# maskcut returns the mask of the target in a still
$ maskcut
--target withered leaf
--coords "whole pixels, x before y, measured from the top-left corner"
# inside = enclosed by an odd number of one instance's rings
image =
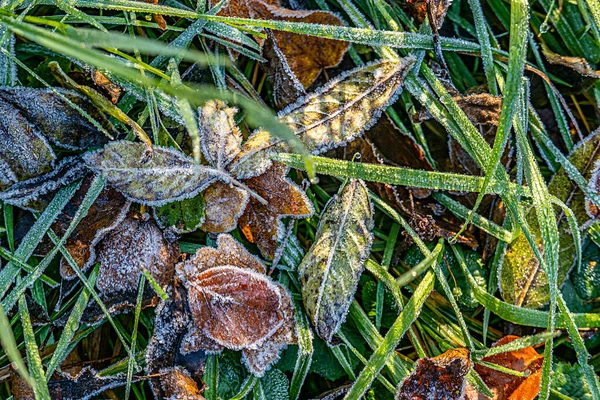
[[[498,125],[500,113],[502,105],[502,98],[498,96],[494,96],[487,93],[477,93],[464,96],[457,96],[452,98],[474,124],[479,124]]]
[[[116,104],[122,91],[121,87],[116,84],[110,80],[101,72],[97,70],[92,70],[90,74],[93,82],[97,86],[105,92],[110,99],[113,104]]]
[[[503,353],[488,357],[483,358],[483,361],[495,364],[520,372],[530,373],[526,378],[508,374],[477,364],[474,368],[494,394],[494,400],[532,400],[536,398],[540,389],[542,371],[541,369],[544,357],[537,352],[533,347],[530,346],[519,350]],[[493,347],[504,345],[518,339],[518,337],[510,335],[504,337],[495,343]]]
[[[312,204],[300,187],[299,187],[286,177],[289,168],[283,164],[276,162],[260,176],[244,180],[244,184],[268,202],[265,204],[261,203],[257,198],[251,197],[245,210],[239,219],[239,225],[245,237],[251,242],[256,244],[266,258],[273,259],[284,232],[283,224],[281,220],[283,217],[302,218],[311,216],[314,212]]]
[[[236,108],[228,107],[222,100],[210,100],[203,105],[199,110],[200,133],[201,147],[204,155],[210,164],[219,169],[222,169],[232,161],[239,152],[242,139],[242,135],[234,120],[234,116],[237,112]]]
[[[178,243],[169,243],[165,238],[154,220],[150,219],[146,213],[142,215],[136,212],[132,212],[98,244],[98,261],[101,265],[96,285],[101,293],[107,296],[113,293],[136,293],[140,276],[145,268],[154,279],[163,289],[171,286],[174,273],[174,266],[177,261],[180,252]]]
[[[182,234],[192,232],[199,228],[205,221],[205,198],[200,194],[193,197],[176,202],[172,202],[163,206],[154,208],[154,216],[159,226],[163,229],[171,229],[178,234]],[[222,184],[220,181],[212,185]]]
[[[334,337],[345,318],[357,287],[360,276],[373,241],[373,210],[365,183],[354,179],[341,192],[329,201],[321,217],[314,243],[308,251],[298,268],[302,296],[307,314],[315,327],[317,335],[331,345]]]
[[[84,154],[83,158],[89,168],[101,174],[107,179],[108,183],[120,191],[128,198],[139,203],[156,206],[161,206],[170,202],[193,197],[217,179],[228,179],[227,175],[207,166],[199,165],[192,159],[174,149],[156,146],[150,149],[141,143],[122,141],[112,141],[101,150]]]
[[[426,400],[430,399],[443,400],[459,400],[463,399],[467,381],[466,377],[471,368],[472,364],[470,358],[469,350],[465,348],[458,348],[449,350],[435,357],[429,358],[421,358],[416,362],[414,371],[399,385],[395,400]]]
[[[549,63],[567,68],[584,77],[599,79],[600,77],[600,72],[593,69],[586,59],[578,57],[565,56],[552,52],[546,45],[542,43],[542,52]]]
[[[162,390],[163,388],[165,398],[177,400],[204,400],[201,391],[198,387],[198,384],[195,382],[187,371],[179,367],[176,367],[172,369],[161,370]]]
[[[34,128],[38,132],[47,138],[53,145],[72,150],[82,150],[101,146],[108,142],[106,135],[98,130],[95,126],[70,104],[57,95],[56,91],[84,111],[112,135],[116,135],[116,132],[103,113],[99,110],[88,100],[74,92],[58,88],[48,89],[40,89],[20,87],[5,87],[0,90],[0,101],[4,107],[12,107],[11,116],[21,114]]]
[[[417,23],[421,24],[426,18],[431,18],[430,23],[435,30],[439,29],[442,25],[446,14],[452,3],[452,0],[408,0],[400,4],[406,9],[409,16],[415,19]]]
[[[396,97],[406,76],[414,62],[413,57],[407,57],[397,61],[384,60],[372,63],[347,72],[330,81],[315,92],[299,99],[278,114],[280,121],[288,125],[312,154],[317,154],[342,145],[359,136],[375,124],[383,111]],[[267,153],[289,151],[288,145],[280,139],[273,137],[265,130],[257,130],[243,146],[230,170],[238,177],[245,178],[255,176],[265,171],[271,163]]]
[[[187,299],[194,323],[190,327],[182,345],[182,351],[186,352],[199,350],[204,347],[211,351],[217,351],[223,347],[244,351],[244,358],[253,373],[260,376],[271,363],[276,360],[281,349],[296,340],[293,308],[290,296],[286,289],[266,276],[264,265],[249,253],[229,235],[220,235],[217,240],[218,248],[203,248],[198,250],[193,258],[177,265],[177,273],[188,291]]]
[[[200,228],[206,232],[217,233],[225,233],[233,230],[237,226],[238,220],[246,208],[250,197],[247,191],[218,181],[214,183],[202,192],[205,203],[205,219]]]
[[[267,30],[267,39],[263,42],[262,49],[262,54],[267,60],[263,67],[267,73],[267,77],[273,87],[273,99],[277,108],[280,109],[285,107],[300,97],[306,94],[304,87],[298,79],[290,67],[286,58],[279,46],[277,40],[273,31]]]

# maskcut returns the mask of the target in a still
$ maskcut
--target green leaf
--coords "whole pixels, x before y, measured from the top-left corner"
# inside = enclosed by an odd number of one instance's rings
[[[266,372],[264,377],[261,380],[261,384],[263,388],[264,399],[269,400],[289,400],[288,390],[289,388],[289,382],[287,376],[281,371],[277,369],[271,369]]]
[[[371,231],[373,224],[373,208],[370,202],[367,189],[363,181],[352,180],[340,193],[329,201],[321,218],[314,244],[308,251],[298,269],[302,295],[306,311],[320,337],[331,345],[334,336],[344,320],[358,284],[359,278],[369,253],[373,238]]]
[[[573,399],[582,400],[592,400],[593,396],[586,380],[583,375],[583,370],[579,364],[572,365],[568,363],[560,362],[553,365],[553,377],[551,387],[561,393]]]
[[[170,227],[176,232],[180,234],[192,232],[199,228],[205,220],[205,202],[203,196],[200,194],[191,198],[167,204],[163,206],[154,208],[154,215],[157,222],[162,229]]]

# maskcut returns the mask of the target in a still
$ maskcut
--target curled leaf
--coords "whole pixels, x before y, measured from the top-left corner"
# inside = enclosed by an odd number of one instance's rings
[[[257,244],[262,253],[266,258],[273,259],[280,241],[284,234],[284,227],[281,221],[282,217],[302,218],[311,216],[314,212],[311,202],[300,188],[286,177],[288,167],[280,163],[275,163],[261,175],[243,181],[253,191],[266,200],[266,205],[254,197],[251,197],[243,213],[239,219],[239,225],[245,237],[251,242]]]
[[[161,206],[170,202],[193,197],[217,179],[228,179],[227,175],[209,167],[197,164],[190,158],[174,149],[155,146],[151,150],[143,144],[124,141],[115,141],[108,144],[101,150],[85,154],[83,158],[88,167],[104,176],[111,185],[121,192],[128,198],[139,203],[157,206]]]
[[[404,79],[414,62],[413,58],[407,57],[397,61],[378,61],[347,72],[330,81],[315,92],[298,100],[279,113],[279,120],[288,125],[312,154],[317,154],[342,145],[359,136],[375,124],[383,111],[397,97]],[[264,130],[257,130],[244,145],[230,169],[237,177],[246,178],[258,175],[266,170],[272,164],[267,153],[272,152],[290,151],[288,145],[280,139],[272,136]]]
[[[445,400],[459,400],[464,399],[466,384],[466,377],[472,366],[470,358],[469,350],[465,348],[458,348],[449,350],[435,357],[429,358],[421,358],[416,362],[414,371],[399,385],[395,400],[424,400],[428,399]]]
[[[321,218],[315,241],[298,267],[302,296],[306,311],[320,337],[331,345],[335,334],[339,329],[345,318],[357,287],[359,278],[372,244],[373,211],[364,182],[353,179],[342,191],[339,196],[335,196],[329,201]]]

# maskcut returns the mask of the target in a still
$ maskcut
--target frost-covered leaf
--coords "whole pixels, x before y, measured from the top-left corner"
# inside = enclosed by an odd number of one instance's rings
[[[572,399],[585,400],[593,400],[593,395],[585,378],[581,365],[577,364],[572,365],[568,363],[559,362],[553,365],[552,388],[564,395]]]
[[[261,175],[243,181],[246,185],[265,200],[268,204],[264,204],[254,197],[251,197],[245,210],[239,219],[239,225],[245,237],[251,242],[256,244],[266,258],[273,259],[279,244],[285,232],[281,221],[282,217],[303,218],[311,216],[314,212],[312,204],[303,191],[286,176],[288,167],[280,163],[275,163]]]
[[[525,372],[528,376],[524,377],[517,376],[491,369],[482,365],[476,364],[474,368],[481,377],[485,383],[495,395],[494,399],[509,399],[532,400],[536,398],[539,393],[542,373],[541,369],[544,357],[537,352],[533,347],[530,346],[519,350],[502,353],[493,356],[485,357],[481,360],[520,372]],[[492,347],[504,345],[518,339],[518,337],[510,335],[504,337],[494,344]]]
[[[580,270],[574,270],[571,274],[571,279],[575,287],[577,294],[586,300],[591,300],[596,298],[600,298],[600,248],[591,241],[583,250],[583,256],[581,268]]]
[[[180,234],[192,232],[199,228],[205,221],[205,198],[200,194],[193,197],[176,202],[172,202],[163,206],[154,208],[154,216],[157,222],[162,229],[170,228]]]
[[[312,154],[318,154],[330,149],[343,145],[360,135],[374,125],[385,108],[394,101],[399,92],[404,79],[414,62],[413,58],[407,57],[399,61],[379,61],[348,71],[334,79],[313,93],[299,99],[278,114],[280,121],[288,125]],[[255,176],[265,171],[271,163],[268,157],[269,152],[290,151],[288,144],[263,130],[258,130],[249,139],[242,148],[230,170],[240,178]]]
[[[342,191],[339,196],[333,197],[327,205],[321,218],[314,242],[298,268],[302,295],[306,311],[314,326],[319,337],[331,344],[334,336],[339,329],[345,318],[357,287],[359,278],[372,245],[373,211],[364,182],[353,179]]]
[[[229,235],[220,235],[217,240],[218,249],[208,247],[199,249],[193,258],[177,265],[177,274],[189,292],[187,298],[193,322],[182,344],[183,353],[205,349],[214,352],[224,348],[244,350],[244,358],[251,371],[258,376],[262,375],[267,367],[278,358],[279,351],[288,344],[296,341],[292,304],[290,296],[286,289],[266,276],[264,265],[247,251]]]
[[[198,387],[197,383],[186,370],[180,367],[176,367],[172,369],[165,369],[160,371],[162,387],[165,399],[182,400],[204,400],[201,391]]]
[[[500,113],[502,105],[502,98],[498,96],[494,96],[487,93],[477,93],[464,96],[457,96],[452,98],[465,113],[470,120],[475,124],[482,124],[497,125],[499,121]]]
[[[201,146],[203,154],[211,165],[218,169],[222,169],[232,161],[239,152],[242,139],[242,134],[235,122],[234,117],[237,112],[237,108],[229,107],[222,100],[212,100],[205,103],[199,110],[200,134]]]
[[[549,63],[555,65],[571,70],[584,77],[597,79],[600,78],[600,71],[596,71],[589,63],[586,59],[579,57],[565,56],[552,52],[546,45],[542,43],[542,52]]]
[[[44,210],[51,200],[52,194],[61,187],[71,183],[85,176],[88,172],[81,161],[80,157],[67,157],[60,161],[52,171],[27,180],[18,182],[6,190],[0,193],[0,199],[6,203],[22,208],[40,212]]]
[[[206,232],[217,233],[225,233],[233,230],[237,226],[238,220],[244,211],[248,203],[250,197],[247,191],[222,182],[215,182],[202,192],[205,202],[205,219],[200,228]]]
[[[263,66],[267,74],[267,77],[273,88],[273,99],[275,104],[278,109],[284,108],[298,98],[306,94],[304,87],[291,69],[285,56],[279,46],[275,35],[272,30],[267,30],[267,39],[263,42],[262,49],[263,57],[268,60]]]
[[[449,350],[435,357],[419,359],[415,364],[414,371],[399,385],[395,400],[402,400],[429,399],[444,400],[460,400],[464,398],[464,393],[467,381],[466,377],[472,366],[468,349],[464,348],[458,348]]]
[[[171,286],[174,273],[174,266],[179,256],[179,245],[166,240],[156,223],[146,214],[141,215],[136,212],[131,212],[126,218],[100,242],[97,248],[98,255],[97,260],[101,265],[96,285],[101,293],[107,296],[114,293],[130,293],[135,296],[140,276],[145,268],[158,284],[164,289]]]
[[[209,167],[197,164],[190,158],[174,149],[155,146],[151,149],[140,143],[121,141],[112,141],[101,150],[85,154],[83,158],[89,168],[101,174],[107,179],[108,183],[120,191],[128,198],[139,203],[156,206],[160,206],[171,202],[193,197],[217,179],[227,179],[227,175]]]
[[[266,372],[265,376],[261,380],[261,384],[263,389],[264,395],[264,400],[289,400],[289,381],[286,375],[281,371],[277,369],[273,369]]]
[[[89,101],[75,92],[62,89],[41,89],[18,87],[0,88],[0,101],[3,105],[12,107],[14,113],[20,113],[34,126],[36,130],[47,138],[53,145],[72,150],[85,150],[89,148],[99,147],[108,142],[108,137],[97,128],[77,110],[70,104],[56,94],[59,93],[85,112],[112,135],[116,137],[116,132],[103,113],[99,110]]]

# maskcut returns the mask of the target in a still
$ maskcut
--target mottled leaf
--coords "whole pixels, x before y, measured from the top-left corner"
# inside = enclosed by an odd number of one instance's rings
[[[286,177],[288,167],[280,163],[275,163],[261,175],[243,181],[253,191],[266,200],[266,204],[251,196],[244,212],[239,219],[239,225],[245,237],[251,242],[256,244],[266,258],[273,259],[279,244],[285,232],[281,219],[284,217],[303,218],[311,216],[314,211],[312,204],[302,190]]]
[[[39,89],[19,87],[7,88],[0,88],[0,101],[4,107],[12,107],[12,115],[19,113],[26,118],[36,131],[45,136],[53,145],[72,150],[82,150],[101,146],[108,142],[108,137],[103,133],[70,104],[57,95],[57,92],[86,113],[111,134],[116,136],[116,132],[103,113],[85,98],[74,92],[58,88],[52,89]]]
[[[212,100],[205,103],[199,110],[200,133],[201,147],[204,155],[209,163],[216,168],[222,169],[232,161],[239,152],[242,139],[242,135],[235,122],[234,117],[237,112],[236,108],[228,107],[222,100]]]
[[[414,62],[413,58],[407,57],[399,61],[378,61],[347,72],[330,81],[315,92],[298,100],[279,113],[279,120],[289,126],[312,154],[318,154],[346,143],[357,137],[374,125],[385,108],[394,101],[399,92],[404,79]],[[288,145],[280,139],[273,137],[265,130],[258,130],[249,139],[242,148],[230,170],[238,177],[245,178],[257,175],[265,171],[271,163],[268,157],[269,152],[290,151]]]
[[[544,357],[538,353],[533,347],[530,346],[525,348],[496,355],[482,358],[482,360],[491,363],[519,372],[523,372],[528,375],[524,377],[512,375],[506,373],[491,369],[482,365],[476,364],[474,368],[486,384],[494,394],[494,400],[503,400],[507,399],[516,400],[532,400],[536,398],[539,393],[542,373],[541,369]],[[495,343],[493,347],[504,345],[518,339],[518,336],[508,336],[504,337]]]
[[[212,168],[195,163],[193,159],[173,149],[156,146],[150,149],[141,143],[122,141],[115,141],[108,144],[101,150],[85,154],[83,157],[88,167],[104,176],[110,185],[120,191],[128,198],[139,203],[156,206],[160,206],[171,202],[193,197],[217,179],[228,179],[227,175]]]
[[[327,205],[320,221],[313,245],[308,251],[298,269],[302,295],[307,314],[314,325],[319,336],[330,344],[345,318],[357,287],[359,278],[370,250],[373,238],[371,231],[373,224],[373,211],[365,184],[359,180],[352,180],[342,191],[339,196],[334,196]]]
[[[430,358],[421,358],[415,363],[414,371],[399,385],[395,400],[426,400],[430,399],[443,400],[463,400],[467,381],[466,377],[471,369],[472,364],[470,358],[469,350],[465,348],[458,348],[449,350],[438,356]]]
[[[176,202],[172,202],[163,206],[154,208],[154,216],[157,222],[162,229],[171,228],[175,233],[182,234],[192,232],[199,228],[205,221],[205,211],[206,209],[205,198],[200,194],[193,197]],[[220,181],[210,186],[222,184]]]
[[[205,219],[200,228],[206,232],[215,233],[226,233],[236,228],[239,218],[246,208],[250,197],[247,191],[222,182],[215,182],[202,192],[205,203]]]

